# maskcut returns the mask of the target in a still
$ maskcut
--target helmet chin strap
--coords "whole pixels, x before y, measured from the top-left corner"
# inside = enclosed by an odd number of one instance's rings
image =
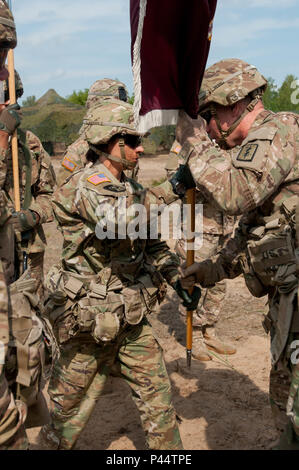
[[[125,150],[125,143],[123,138],[119,138],[118,143],[120,148],[121,154],[121,161],[123,165],[124,169],[134,169],[137,163],[137,161],[135,162],[131,162],[126,159]]]
[[[111,155],[101,151],[98,149],[93,145],[89,144],[89,147],[99,156],[103,156],[109,160],[112,161],[122,164],[124,169],[134,169],[137,163],[137,160],[136,162],[132,162],[127,160],[125,154],[125,143],[123,138],[120,138],[119,141],[118,141],[121,153],[121,158]]]
[[[227,138],[236,128],[242,120],[248,113],[252,111],[262,96],[262,93],[257,92],[251,101],[243,112],[234,122],[227,130],[223,130],[217,113],[215,105],[212,102],[210,109],[212,115],[216,122],[219,131],[221,136],[220,139],[217,139],[217,142],[222,149],[228,150],[230,147],[227,142]]]

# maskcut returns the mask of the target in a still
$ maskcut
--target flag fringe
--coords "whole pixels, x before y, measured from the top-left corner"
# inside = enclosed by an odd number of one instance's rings
[[[179,110],[175,109],[173,110],[155,110],[151,111],[144,115],[138,117],[138,123],[137,128],[138,132],[143,133],[147,132],[150,129],[156,127],[168,125],[176,125],[178,120],[178,116]]]
[[[140,0],[139,11],[139,15],[138,28],[135,42],[133,50],[133,64],[132,68],[134,81],[134,112],[135,126],[138,127],[139,121],[139,112],[141,108],[142,97],[141,94],[141,45],[143,29],[144,19],[146,14],[147,0]]]

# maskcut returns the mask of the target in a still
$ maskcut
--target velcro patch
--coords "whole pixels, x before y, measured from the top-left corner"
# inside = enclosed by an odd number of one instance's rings
[[[101,183],[108,182],[108,183],[112,181],[103,173],[96,173],[98,174],[94,174],[87,178],[87,181],[96,186],[97,185]]]
[[[251,144],[249,143],[242,147],[236,159],[238,161],[251,162],[253,159],[255,155],[258,148],[258,144]]]
[[[66,169],[72,172],[74,171],[77,166],[78,165],[69,159],[70,158],[64,157],[63,161],[62,162],[62,166]]]

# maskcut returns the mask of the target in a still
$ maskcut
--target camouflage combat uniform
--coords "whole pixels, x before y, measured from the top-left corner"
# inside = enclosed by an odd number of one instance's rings
[[[43,147],[38,137],[30,131],[26,131],[18,130],[18,148],[20,180],[20,189],[21,207],[24,209],[29,209],[36,212],[39,216],[39,223],[31,230],[21,248],[27,253],[28,259],[28,270],[30,274],[37,282],[37,290],[40,296],[43,297],[43,280],[44,276],[43,269],[46,244],[46,239],[42,225],[53,220],[51,201],[55,186],[55,174],[50,157]],[[7,175],[4,187],[10,202],[12,210],[14,206],[13,175],[12,170],[12,159],[10,155],[8,159]]]
[[[39,216],[39,224],[27,231],[25,237],[17,232],[14,234],[12,225],[8,225],[7,230],[10,230],[10,236],[6,244],[3,255],[5,272],[11,296],[11,336],[7,356],[5,371],[7,380],[15,395],[30,407],[43,398],[40,394],[42,374],[45,362],[45,355],[44,326],[40,318],[39,306],[44,296],[44,275],[43,270],[46,239],[42,225],[53,220],[52,208],[50,200],[52,196],[55,183],[55,176],[49,155],[44,149],[39,139],[30,131],[18,130],[18,152],[20,183],[20,194],[21,208],[35,211]],[[4,188],[7,199],[7,206],[14,211],[14,190],[12,166],[12,158],[10,154],[8,161],[6,178]],[[27,268],[22,275],[22,272],[26,266],[21,266],[20,260],[27,255]],[[32,413],[40,414],[40,410],[30,408],[30,422]],[[45,422],[40,415],[41,423]]]
[[[0,450],[14,449],[19,450],[26,450],[28,446],[27,440],[24,429],[24,424],[26,417],[26,408],[22,402],[18,401],[16,402],[9,388],[4,371],[4,362],[9,340],[8,309],[8,294],[1,262],[0,262],[0,334]]]
[[[272,367],[270,377],[270,398],[278,429],[283,430],[286,423],[285,411],[293,373],[293,399],[289,400],[287,415],[291,418],[295,433],[299,441],[299,397],[293,365],[290,360],[291,352],[290,345],[299,335],[298,300],[298,273],[296,273],[296,257],[298,261],[298,245],[295,241],[295,208],[298,203],[299,187],[298,145],[299,137],[298,130],[299,116],[288,112],[273,113],[264,109],[256,118],[241,145],[225,151],[212,143],[206,132],[203,120],[186,124],[179,139],[184,143],[180,156],[182,162],[187,163],[199,191],[220,209],[231,215],[244,214],[233,237],[219,254],[209,260],[203,261],[199,266],[202,285],[207,287],[226,278],[233,278],[242,273],[252,294],[258,297],[267,294],[269,298],[269,313],[264,323],[271,334]],[[265,79],[259,74],[256,68],[236,59],[231,59],[214,65],[207,70],[203,84],[202,108],[208,107],[209,102],[215,101],[225,106],[241,99],[252,90],[256,89],[266,83]]]
[[[201,261],[214,255],[222,248],[228,237],[232,234],[235,218],[228,216],[207,202],[200,193],[196,193],[196,204],[203,204],[203,240],[202,247],[195,251],[195,261]],[[221,305],[225,297],[226,291],[226,286],[225,279],[210,289],[203,289],[201,299],[196,314],[193,319],[193,326],[200,326],[213,325],[218,321]],[[170,150],[170,154],[165,166],[167,173],[167,178],[170,179],[178,168],[179,154],[181,147],[176,140]],[[176,243],[176,253],[184,260],[186,260],[185,240],[181,239]],[[186,309],[181,307],[181,314],[186,315]]]
[[[28,443],[24,428],[24,422],[26,418],[26,408],[20,403],[16,403],[8,386],[4,371],[4,367],[9,339],[8,306],[8,292],[2,262],[0,259],[0,450],[11,449],[23,450],[28,448]],[[0,2],[0,52],[4,47],[15,48],[17,41],[14,20],[6,2],[2,0]],[[3,190],[2,190],[6,175],[7,164],[6,151],[1,148],[0,169],[0,228],[1,226],[0,238],[1,252],[3,252],[3,246],[7,239],[7,234],[4,228],[7,224],[6,223],[11,214],[7,207],[6,200]]]
[[[51,407],[52,424],[43,428],[42,435],[59,449],[72,449],[85,426],[103,389],[112,366],[118,369],[119,375],[126,380],[132,391],[133,398],[139,410],[148,445],[152,449],[181,449],[182,445],[176,421],[176,416],[171,400],[171,388],[162,353],[162,349],[154,335],[146,315],[153,310],[157,300],[161,301],[166,292],[165,279],[171,284],[178,278],[177,271],[179,260],[160,239],[152,240],[138,238],[134,240],[116,233],[115,239],[100,238],[97,231],[98,224],[104,217],[107,225],[115,222],[118,230],[118,216],[110,214],[105,204],[109,204],[119,212],[118,205],[121,197],[128,209],[132,204],[141,202],[144,192],[141,186],[123,174],[120,182],[102,163],[95,163],[93,166],[74,172],[55,194],[53,201],[54,213],[64,237],[64,241],[61,266],[53,268],[48,274],[47,283],[50,294],[46,307],[60,348],[60,357],[55,363],[49,387]],[[130,124],[133,120],[133,111],[131,105],[123,105],[121,111],[118,102],[104,106],[97,118],[106,123],[114,110],[113,120],[124,124],[126,132],[137,134]],[[102,140],[97,136],[101,131],[100,125],[95,127],[93,138],[87,133],[89,143]],[[124,131],[124,126],[116,130],[110,126],[107,133],[106,142],[114,135]],[[128,215],[125,221],[126,228],[133,216]]]
[[[200,360],[210,360],[212,357],[207,349],[206,341],[208,343],[208,347],[221,354],[232,354],[236,351],[234,347],[225,343],[215,335],[214,327],[219,318],[222,303],[226,294],[226,281],[222,280],[214,286],[206,289],[202,289],[201,298],[196,311],[193,316],[193,327],[195,327],[193,334],[193,356]],[[236,222],[236,217],[230,217],[210,204],[198,191],[196,194],[196,204],[202,204],[203,208],[203,222],[202,244],[201,248],[195,251],[195,261],[199,262],[216,254],[224,245],[226,241],[232,233],[234,225]],[[169,156],[165,166],[168,180],[174,175],[178,168],[179,164],[179,153],[181,149],[181,145],[176,140],[172,146]],[[185,238],[177,241],[175,248],[177,254],[184,262],[186,259]],[[186,309],[181,303],[178,310],[182,316],[186,318]]]

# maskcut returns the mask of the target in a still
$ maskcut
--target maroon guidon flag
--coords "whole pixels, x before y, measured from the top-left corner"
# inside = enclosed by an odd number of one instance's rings
[[[135,99],[134,104],[135,124],[141,132],[145,132],[151,128],[162,125],[176,124],[179,109],[184,109],[191,118],[196,119],[198,108],[198,96],[208,56],[212,32],[212,23],[216,8],[217,0],[130,0],[131,34],[131,49],[133,69]]]

